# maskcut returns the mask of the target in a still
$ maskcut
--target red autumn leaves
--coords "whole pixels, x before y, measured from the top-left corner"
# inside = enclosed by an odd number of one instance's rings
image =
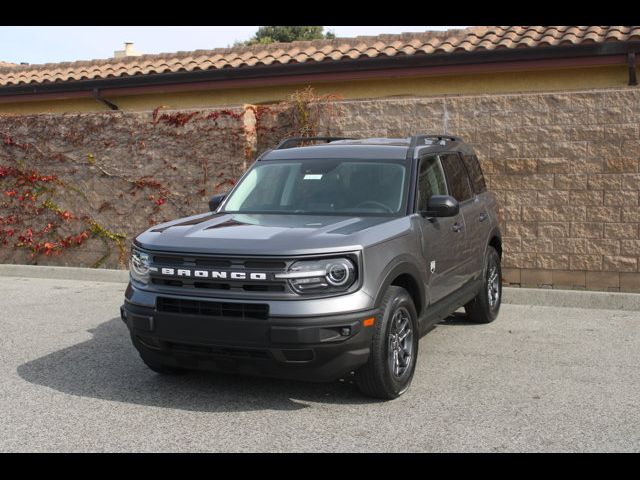
[[[65,249],[74,245],[81,245],[90,235],[91,231],[86,229],[77,234],[61,236],[57,230],[62,225],[67,223],[76,218],[70,211],[61,209],[47,199],[39,205],[37,199],[44,191],[52,191],[45,185],[51,183],[58,184],[58,178],[53,175],[42,175],[34,171],[24,171],[14,167],[0,166],[0,180],[13,181],[9,188],[3,192],[8,201],[2,204],[3,209],[13,209],[17,212],[4,217],[0,217],[0,243],[4,246],[8,246],[11,240],[14,247],[29,249],[33,258],[42,252],[47,256],[61,254]],[[62,223],[58,223],[55,219],[49,219],[44,227],[40,229],[27,223],[35,222],[49,212],[54,214]],[[5,137],[5,145],[10,144]]]
[[[90,231],[86,230],[76,235],[70,235],[55,242],[36,243],[33,247],[35,253],[42,251],[47,256],[56,255],[60,255],[64,249],[71,247],[73,245],[81,245],[88,237],[89,239]]]
[[[170,193],[167,188],[163,186],[160,182],[150,177],[143,177],[133,182],[133,188],[130,195],[135,195],[136,190],[141,190],[144,188],[150,188],[159,192],[159,196],[157,199],[155,195],[148,195],[148,199],[154,202],[156,206],[153,213],[157,212],[159,207],[166,203],[166,198]]]

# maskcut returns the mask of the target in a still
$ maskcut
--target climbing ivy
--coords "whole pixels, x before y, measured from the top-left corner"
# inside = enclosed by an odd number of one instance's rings
[[[96,252],[92,267],[114,266],[111,254],[115,245],[118,265],[125,268],[131,237],[123,231],[142,230],[147,225],[130,225],[128,206],[135,204],[137,214],[143,208],[148,226],[168,220],[165,210],[169,205],[172,216],[190,214],[191,202],[200,205],[207,193],[228,190],[262,147],[271,147],[284,136],[314,136],[320,133],[331,133],[332,119],[338,112],[335,95],[319,95],[310,87],[293,94],[286,101],[269,105],[247,105],[243,110],[227,108],[187,111],[172,111],[163,105],[152,110],[147,127],[133,128],[126,136],[114,134],[123,118],[121,112],[93,116],[64,114],[74,120],[64,126],[41,130],[37,126],[44,116],[0,116],[0,250],[2,261],[24,258],[12,255],[8,251],[25,252],[33,264],[43,257],[57,257],[82,248],[91,239],[99,239],[103,245],[103,252]],[[232,162],[217,171],[212,171],[205,152],[199,156],[187,151],[173,160],[166,157],[155,163],[156,171],[127,166],[127,162],[149,158],[150,136],[159,129],[165,137],[177,139],[175,145],[185,145],[184,140],[194,128],[198,135],[208,135],[216,142],[223,142],[225,146],[236,145],[243,158],[242,162]],[[111,198],[101,197],[74,180],[96,178],[118,189]],[[195,185],[181,177],[181,168],[189,163],[201,171],[201,177]],[[131,155],[127,158],[109,159],[107,152],[115,145],[126,146]],[[181,181],[187,194],[180,194],[174,185]]]

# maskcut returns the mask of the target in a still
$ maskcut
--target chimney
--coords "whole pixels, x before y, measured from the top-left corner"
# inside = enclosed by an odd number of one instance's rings
[[[125,42],[124,46],[124,50],[116,51],[114,51],[114,57],[117,58],[129,57],[140,56],[143,54],[139,52],[136,52],[133,46],[133,42]]]

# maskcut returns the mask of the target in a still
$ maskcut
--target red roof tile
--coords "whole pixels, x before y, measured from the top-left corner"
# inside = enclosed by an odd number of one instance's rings
[[[210,50],[201,50],[130,57],[35,65],[19,65],[0,62],[0,87],[5,86],[129,76],[133,75],[233,68],[250,68],[255,66],[312,62],[336,61],[387,56],[453,53],[558,46],[567,46],[592,43],[640,41],[640,26],[528,26],[489,26],[485,27],[472,27],[461,30],[435,31],[342,38],[247,46]]]

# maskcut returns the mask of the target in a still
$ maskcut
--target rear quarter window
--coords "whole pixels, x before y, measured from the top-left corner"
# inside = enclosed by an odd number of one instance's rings
[[[459,202],[463,202],[471,198],[473,194],[468,175],[466,170],[460,157],[457,153],[449,153],[440,156],[451,191],[451,195]]]
[[[469,175],[471,182],[473,188],[476,193],[482,193],[486,191],[486,185],[484,177],[481,168],[480,164],[476,155],[463,155],[462,158]]]

